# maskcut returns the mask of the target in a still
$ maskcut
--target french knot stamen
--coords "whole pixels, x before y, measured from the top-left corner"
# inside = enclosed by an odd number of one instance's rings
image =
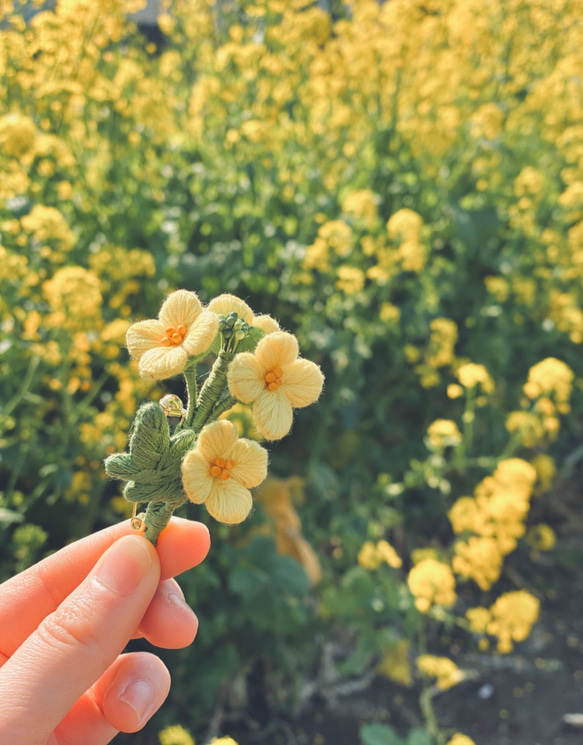
[[[283,371],[281,367],[275,367],[270,371],[265,374],[265,381],[267,389],[272,392],[276,390],[281,387],[282,381]]]

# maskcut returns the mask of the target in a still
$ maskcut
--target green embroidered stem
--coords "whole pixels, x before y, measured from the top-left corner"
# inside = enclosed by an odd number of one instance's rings
[[[198,433],[207,421],[217,401],[219,401],[223,393],[226,383],[228,367],[234,357],[234,353],[228,352],[221,350],[208,378],[203,387],[200,394],[197,410],[192,423],[192,429]]]
[[[221,414],[230,409],[237,403],[238,403],[238,399],[230,395],[225,398],[216,404],[209,417],[209,421],[213,421],[219,418]]]
[[[186,428],[190,428],[195,414],[196,408],[198,391],[196,375],[196,362],[191,362],[185,367],[184,375],[187,391],[188,398],[187,405],[187,413],[186,413],[183,425]]]
[[[148,505],[144,519],[145,527],[146,525],[145,536],[155,547],[157,542],[159,535],[169,522],[174,510],[181,505],[176,503],[158,502],[151,501]]]

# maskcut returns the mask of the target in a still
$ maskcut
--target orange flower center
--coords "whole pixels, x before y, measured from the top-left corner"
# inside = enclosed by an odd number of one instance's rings
[[[266,386],[269,391],[274,391],[281,387],[282,381],[283,371],[281,367],[275,367],[270,371],[265,374],[265,380]]]
[[[217,458],[211,466],[210,470],[210,474],[214,477],[223,480],[228,480],[231,476],[230,469],[232,469],[234,465],[234,460],[227,460],[223,458]]]
[[[164,336],[160,340],[160,344],[163,346],[176,346],[182,343],[187,332],[187,328],[183,323],[177,327],[170,326],[165,329]]]

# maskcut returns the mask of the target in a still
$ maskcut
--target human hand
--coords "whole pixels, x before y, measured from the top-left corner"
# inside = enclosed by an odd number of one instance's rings
[[[200,523],[174,518],[161,535],[156,548],[124,522],[76,542],[0,585],[0,745],[105,745],[120,731],[133,732],[139,730],[167,698],[171,675],[158,657],[146,652],[120,654],[130,639],[144,637],[157,647],[180,648],[192,643],[199,625],[195,615],[185,603],[180,588],[172,577],[202,562],[211,544],[207,528]]]

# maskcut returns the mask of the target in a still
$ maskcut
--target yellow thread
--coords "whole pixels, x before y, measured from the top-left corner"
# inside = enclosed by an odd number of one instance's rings
[[[282,381],[283,371],[281,367],[278,366],[269,371],[265,374],[265,378],[266,386],[269,391],[274,391],[282,386]]]
[[[187,332],[187,328],[184,324],[180,324],[177,328],[169,326],[165,329],[164,334],[160,340],[160,344],[163,346],[177,346],[182,343]]]

